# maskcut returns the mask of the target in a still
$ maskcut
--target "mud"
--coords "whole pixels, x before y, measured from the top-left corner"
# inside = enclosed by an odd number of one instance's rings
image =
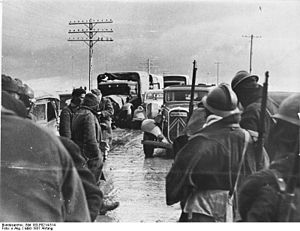
[[[145,159],[141,142],[143,135],[141,131],[137,130],[115,129],[114,133],[112,149],[109,153],[109,155],[104,167],[106,182],[102,182],[101,187],[107,197],[111,200],[120,202],[120,206],[116,210],[109,212],[104,216],[98,216],[96,222],[177,222],[181,211],[179,205],[167,206],[165,200],[165,177],[172,164],[173,160],[166,158],[164,150],[160,149],[155,150],[154,158]]]

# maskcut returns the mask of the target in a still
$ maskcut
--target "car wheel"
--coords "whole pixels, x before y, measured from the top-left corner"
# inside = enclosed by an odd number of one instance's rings
[[[143,150],[146,158],[150,158],[153,157],[154,150],[154,146],[149,145],[145,145],[144,143],[143,148]],[[143,140],[150,140],[152,141],[156,140],[156,137],[153,135],[149,133],[144,132]]]

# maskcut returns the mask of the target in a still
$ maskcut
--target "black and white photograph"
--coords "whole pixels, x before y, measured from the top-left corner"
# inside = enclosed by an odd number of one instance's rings
[[[54,230],[63,222],[91,223],[87,227],[100,227],[98,223],[163,223],[192,222],[217,223],[300,222],[300,0],[56,0],[0,0],[1,66],[1,125],[0,220],[2,230]]]

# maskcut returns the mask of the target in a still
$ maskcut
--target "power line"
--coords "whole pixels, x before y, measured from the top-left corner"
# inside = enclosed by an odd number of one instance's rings
[[[103,42],[112,42],[113,40],[112,38],[108,37],[102,37],[94,38],[94,36],[98,33],[111,33],[114,31],[111,29],[105,29],[99,30],[101,29],[95,29],[96,24],[104,24],[113,23],[112,19],[100,20],[102,21],[98,20],[88,19],[90,20],[71,21],[70,20],[69,25],[82,25],[88,28],[89,29],[77,29],[69,30],[68,34],[84,34],[85,36],[86,37],[69,38],[68,41],[82,41],[86,43],[88,45],[89,49],[89,90],[91,90],[91,78],[92,60],[93,48],[94,44],[100,41]]]
[[[253,51],[252,53],[253,47],[253,38],[261,38],[261,36],[254,36],[252,33],[250,36],[246,35],[241,36],[243,37],[250,38],[250,65],[249,70],[250,74],[252,70],[252,59]]]
[[[151,68],[156,68],[160,66],[158,66],[153,64],[153,59],[150,58],[149,57],[145,63],[139,63],[143,65],[141,68],[145,68],[145,65],[148,73],[149,75],[151,72]]]
[[[215,62],[215,63],[217,66],[217,86],[219,83],[219,65],[223,63],[219,62]]]

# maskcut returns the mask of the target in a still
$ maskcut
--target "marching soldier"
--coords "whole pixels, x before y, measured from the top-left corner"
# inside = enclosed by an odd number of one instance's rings
[[[276,150],[272,155],[276,157],[268,170],[258,172],[250,176],[241,187],[239,201],[239,210],[243,221],[254,222],[298,221],[300,221],[300,179],[299,170],[300,166],[299,147],[299,140],[300,122],[299,118],[300,108],[300,93],[287,97],[280,105],[278,113],[272,116],[278,121],[273,131],[273,135],[269,145],[273,146],[272,150]]]
[[[232,80],[231,84],[232,90],[236,93],[237,97],[243,108],[243,112],[241,116],[240,126],[245,129],[257,132],[259,131],[260,123],[260,117],[262,97],[262,86],[258,83],[259,77],[256,75],[252,75],[246,71],[238,71]],[[268,140],[269,135],[272,128],[275,124],[274,118],[270,117],[277,112],[277,107],[273,101],[268,97],[267,104],[266,114],[265,121],[265,144],[264,146],[269,155],[270,160],[271,162],[274,156],[270,155],[271,152]]]
[[[90,91],[97,96],[100,102],[99,107],[97,111],[98,116],[97,116],[102,129],[102,134],[103,136],[102,141],[100,144],[101,149],[103,153],[104,160],[106,160],[108,153],[109,150],[112,144],[112,127],[111,125],[112,121],[111,117],[112,117],[114,113],[114,109],[112,104],[110,100],[106,97],[103,97],[101,91],[98,89],[94,89]]]
[[[79,107],[83,101],[86,92],[85,90],[81,88],[76,88],[78,89],[73,89],[71,101],[71,103],[67,106],[63,108],[60,115],[60,119],[59,130],[60,136],[62,136],[66,137],[70,139],[72,138],[72,132],[71,134],[72,126],[72,120],[75,113],[76,112],[78,111]]]
[[[182,213],[179,221],[188,222],[192,221],[201,222],[205,222],[226,221],[226,195],[233,195],[235,191],[235,182],[239,182],[238,176],[241,175],[240,179],[243,180],[244,175],[248,175],[255,171],[256,167],[256,162],[254,156],[254,147],[252,139],[248,132],[241,128],[239,124],[240,118],[240,112],[238,108],[238,102],[235,94],[227,84],[221,84],[211,91],[202,99],[206,112],[206,122],[201,130],[190,136],[187,143],[177,154],[173,165],[166,178],[166,194],[167,206],[179,202],[181,203]]]

